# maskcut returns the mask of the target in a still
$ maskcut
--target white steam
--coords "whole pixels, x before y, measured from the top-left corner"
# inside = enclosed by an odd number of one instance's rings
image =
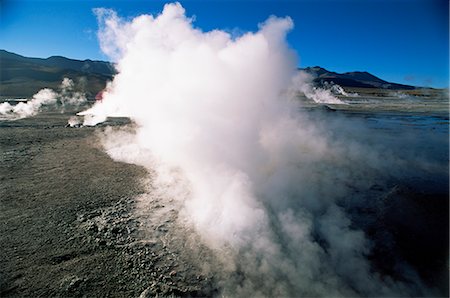
[[[64,78],[62,82],[60,87],[60,91],[58,95],[59,99],[60,102],[63,107],[68,106],[78,106],[87,101],[84,92],[77,91],[75,84],[72,80],[68,78]]]
[[[32,116],[38,113],[39,109],[44,105],[51,105],[57,103],[57,95],[52,89],[44,88],[34,95],[32,99],[26,102],[20,102],[15,105],[11,105],[10,103],[6,102],[0,104],[0,115],[5,116],[11,118],[23,118]]]
[[[332,92],[333,94],[340,95],[347,97],[357,97],[359,96],[358,93],[350,93],[346,92],[344,88],[341,86],[333,82],[324,82],[324,88]]]
[[[346,104],[341,100],[332,94],[332,90],[326,89],[321,88],[313,86],[312,82],[313,78],[311,75],[303,71],[299,71],[297,75],[293,79],[293,85],[290,87],[299,91],[305,95],[309,99],[319,104]]]
[[[82,127],[83,119],[77,116],[71,116],[68,121],[67,126],[70,127]]]
[[[229,277],[221,282],[224,294],[234,296],[315,296],[406,295],[417,292],[421,283],[410,280],[415,286],[399,283],[374,273],[366,256],[370,250],[370,244],[361,231],[355,230],[345,212],[337,203],[350,193],[350,189],[370,187],[387,162],[396,162],[354,141],[338,138],[298,113],[298,103],[291,91],[299,91],[319,102],[343,103],[327,91],[312,88],[303,74],[297,75],[295,54],[286,44],[285,35],[293,26],[292,19],[271,17],[259,26],[259,30],[234,38],[226,32],[217,30],[205,32],[193,27],[182,6],[178,3],[165,5],[161,15],[141,15],[128,22],[121,19],[112,10],[96,9],[100,27],[99,35],[102,50],[117,62],[118,73],[104,94],[103,100],[81,114],[86,116],[85,124],[96,124],[111,116],[129,116],[136,124],[136,133],[107,129],[104,136],[105,149],[115,159],[138,164],[157,171],[158,176],[154,183],[159,192],[178,199],[183,207],[180,212],[185,223],[194,226],[206,244],[227,256],[223,270]]]
[[[42,89],[38,92],[29,100],[25,102],[22,101],[16,104],[11,104],[8,102],[4,102],[0,104],[0,117],[5,119],[14,120],[34,116],[45,107],[48,108],[57,108],[62,111],[68,107],[76,107],[87,101],[86,100],[84,93],[76,91],[74,82],[68,78],[64,78],[59,88],[59,92],[53,90],[49,88]]]

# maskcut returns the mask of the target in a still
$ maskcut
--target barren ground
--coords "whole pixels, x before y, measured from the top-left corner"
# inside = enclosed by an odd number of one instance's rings
[[[0,133],[1,150],[0,161],[0,208],[0,296],[26,296],[31,297],[68,296],[122,296],[133,297],[158,294],[195,295],[211,295],[215,290],[210,276],[203,274],[181,249],[190,244],[180,235],[174,235],[176,229],[170,229],[176,217],[175,210],[165,210],[166,220],[154,222],[145,221],[145,228],[133,208],[144,187],[140,182],[146,173],[143,168],[113,161],[96,142],[95,130],[100,128],[65,128],[69,116],[55,113],[9,122],[1,122]],[[156,199],[150,202],[148,217],[162,208]],[[142,231],[153,231],[150,236]]]
[[[154,196],[149,200],[145,194],[149,192],[145,181],[149,175],[144,168],[114,161],[101,149],[96,133],[103,127],[65,128],[69,114],[43,113],[35,117],[13,121],[0,121],[0,297],[14,297],[85,296],[142,297],[159,295],[192,296],[212,296],[220,291],[220,282],[223,278],[213,254],[196,240],[195,234],[178,225],[176,202],[171,206]],[[382,213],[373,215],[374,221],[365,231],[377,244],[372,254],[373,261],[380,271],[389,274],[389,266],[399,254],[417,270],[427,285],[448,294],[448,191],[434,192],[423,187],[425,180],[412,186],[396,185],[386,195],[386,204]],[[393,236],[395,251],[383,242],[385,232]],[[102,125],[122,125],[129,122],[125,119],[116,119]],[[439,151],[444,153],[443,158],[448,162],[448,139]],[[371,211],[357,211],[365,220]]]

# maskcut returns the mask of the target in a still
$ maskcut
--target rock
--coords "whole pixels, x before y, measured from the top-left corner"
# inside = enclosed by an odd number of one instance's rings
[[[62,286],[64,287],[66,291],[70,292],[74,292],[78,290],[82,285],[82,284],[85,280],[76,276],[69,276],[71,277],[66,277],[62,282]]]
[[[150,297],[150,293],[151,295],[150,291],[151,287],[146,288],[140,295],[139,298],[145,298]]]

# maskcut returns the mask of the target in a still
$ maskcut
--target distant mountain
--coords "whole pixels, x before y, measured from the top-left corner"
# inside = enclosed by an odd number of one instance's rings
[[[300,69],[310,74],[314,77],[314,83],[320,86],[324,85],[325,82],[330,83],[332,82],[339,85],[343,87],[368,88],[376,88],[396,90],[410,90],[418,88],[413,86],[394,83],[388,82],[381,79],[367,72],[353,71],[355,72],[338,73],[327,70],[318,66],[313,67],[309,67],[302,69]]]
[[[63,78],[68,77],[79,83],[83,86],[84,90],[89,98],[94,98],[97,93],[105,87],[107,81],[112,79],[115,73],[115,69],[113,64],[109,62],[86,60],[76,60],[67,58],[60,56],[53,56],[45,59],[39,58],[29,58],[13,53],[4,50],[0,50],[0,98],[10,97],[15,98],[25,97],[26,98],[30,97],[42,88],[50,88],[57,89]],[[338,73],[327,70],[318,66],[300,69],[314,76],[314,83],[320,86],[324,86],[325,82],[338,84],[343,87],[350,87],[412,90],[417,87],[387,82],[367,72],[354,72]]]
[[[59,85],[64,77],[68,77],[81,84],[88,97],[93,97],[101,90],[105,87],[106,81],[111,80],[115,72],[114,66],[111,62],[84,60],[85,61],[70,59],[59,56],[53,56],[45,59],[37,58],[29,58],[0,49],[0,97],[30,97],[42,88],[51,88],[56,89]]]

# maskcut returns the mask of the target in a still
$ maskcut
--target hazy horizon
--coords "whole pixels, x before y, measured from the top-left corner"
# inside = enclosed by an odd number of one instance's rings
[[[201,28],[206,32],[217,29],[225,30],[235,37],[247,31],[254,32],[258,30],[257,26],[271,15],[282,17],[288,16],[293,20],[294,28],[287,36],[287,40],[300,58],[298,67],[319,66],[338,73],[353,71],[366,71],[387,81],[416,86],[448,87],[448,2],[439,0],[429,1],[420,0],[408,1],[343,1],[214,1],[179,1],[187,10],[188,16],[194,18],[193,25],[197,28]],[[6,0],[1,2],[1,29],[3,49],[28,57],[45,58],[56,55],[74,59],[108,60],[100,50],[97,38],[97,21],[92,9],[100,7],[113,9],[128,19],[141,14],[157,13],[166,1],[132,1],[82,1],[72,0],[59,2],[51,1]]]

